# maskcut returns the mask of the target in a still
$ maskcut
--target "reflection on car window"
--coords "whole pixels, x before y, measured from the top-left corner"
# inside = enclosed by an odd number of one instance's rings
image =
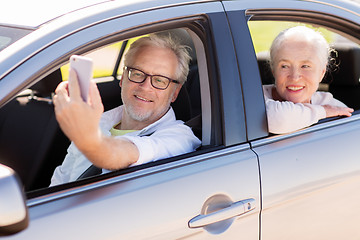
[[[6,47],[23,37],[31,32],[33,30],[25,29],[26,28],[12,27],[0,26],[0,51],[4,49]]]

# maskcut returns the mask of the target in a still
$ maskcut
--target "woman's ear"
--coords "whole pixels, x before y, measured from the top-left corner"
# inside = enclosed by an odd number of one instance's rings
[[[321,77],[319,83],[323,80],[326,73],[326,69],[327,71],[326,66],[322,71]]]

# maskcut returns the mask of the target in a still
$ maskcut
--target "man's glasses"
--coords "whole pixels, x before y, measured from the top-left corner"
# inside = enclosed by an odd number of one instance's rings
[[[128,75],[127,75],[129,80],[136,83],[143,83],[146,79],[149,76],[151,80],[151,84],[154,88],[162,90],[164,90],[169,86],[170,82],[175,82],[173,83],[179,84],[180,82],[161,75],[151,75],[144,72],[138,69],[130,67],[125,66],[125,70],[128,71]]]

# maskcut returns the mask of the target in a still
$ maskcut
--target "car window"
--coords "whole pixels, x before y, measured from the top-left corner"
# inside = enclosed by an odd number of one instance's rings
[[[95,80],[99,78],[108,77],[113,76],[114,70],[116,68],[116,64],[123,44],[127,44],[122,41],[95,50],[91,52],[83,55],[92,59],[93,61],[93,77]],[[68,80],[69,63],[61,67],[61,72],[64,80]]]
[[[318,25],[312,25],[308,23],[280,21],[249,21],[248,25],[249,27],[253,42],[257,57],[260,74],[263,85],[274,84],[274,79],[269,64],[269,51],[271,44],[274,39],[281,31],[294,26],[304,25],[313,29],[321,33],[330,45],[330,47],[334,49],[331,53],[330,65],[325,76],[319,86],[319,91],[329,92],[337,99],[344,103],[349,107],[353,108],[356,110],[360,109],[360,100],[358,97],[360,93],[359,74],[356,66],[359,64],[360,48],[358,44],[352,41],[339,31],[335,31],[325,27],[321,27]]]
[[[26,35],[28,34],[33,30],[20,27],[16,27],[0,26],[0,51],[2,50],[11,44],[15,42]]]
[[[148,36],[147,33],[146,35],[138,36],[140,37],[135,37],[130,39],[125,42],[123,48],[124,46],[124,52],[122,54],[120,60],[119,58],[119,63],[117,67],[117,70],[115,69],[117,77],[118,78],[122,75],[123,71],[124,63],[124,57],[130,46],[133,42],[142,37]]]
[[[65,64],[37,82],[0,109],[0,162],[14,169],[19,175],[24,185],[26,192],[48,187],[54,169],[62,163],[67,153],[67,149],[70,144],[69,140],[60,129],[55,117],[52,99],[56,86],[62,81],[67,81],[69,65]],[[123,57],[129,45],[142,35],[129,39],[123,40],[100,47],[81,55],[91,57],[94,61],[94,76],[101,95],[105,111],[113,108],[122,104],[120,94],[119,80],[123,69],[122,65]],[[198,138],[202,140],[205,131],[205,139],[210,139],[211,133],[209,121],[205,120],[206,129],[202,129],[202,113],[201,102],[203,97],[200,93],[200,79],[198,67],[197,51],[205,55],[204,49],[195,50],[188,29],[180,29],[181,33],[187,35],[187,39],[190,43],[192,59],[187,82],[183,87],[177,99],[172,105],[177,119],[181,119],[190,126]],[[21,124],[19,119],[28,119],[28,125]],[[205,72],[207,67],[203,61],[199,61]],[[211,110],[206,108],[205,115],[210,115]],[[209,145],[210,140],[205,140],[203,145]],[[208,81],[205,74],[202,81]],[[21,146],[20,152],[16,146]],[[205,97],[210,98],[207,92]]]

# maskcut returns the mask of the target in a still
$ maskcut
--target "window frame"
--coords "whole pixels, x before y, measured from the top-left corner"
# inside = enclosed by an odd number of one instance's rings
[[[360,44],[360,25],[350,19],[340,18],[325,11],[324,12],[307,10],[302,8],[303,4],[311,4],[309,3],[300,3],[296,6],[292,6],[292,10],[287,9],[284,7],[283,9],[275,7],[269,8],[263,6],[260,8],[255,8],[241,9],[234,3],[227,2],[226,9],[229,17],[231,26],[237,26],[233,23],[236,23],[235,19],[236,15],[241,15],[245,11],[248,21],[255,21],[259,20],[266,21],[283,21],[300,22],[314,25],[325,28],[347,38],[355,43]],[[256,70],[253,74],[253,83],[249,83],[249,78],[242,78],[242,84],[245,92],[251,92],[250,89],[255,90],[256,93],[251,96],[245,97],[244,101],[250,102],[254,102],[255,96],[263,101],[263,103],[256,102],[251,105],[251,108],[257,108],[258,114],[259,116],[247,114],[247,128],[249,139],[247,140],[252,140],[262,139],[270,137],[273,139],[273,134],[268,133],[267,128],[267,123],[264,98],[262,92],[261,82],[259,70]],[[345,122],[357,120],[359,111],[355,111],[352,117],[346,119],[339,117],[318,121],[320,122],[305,129],[299,130],[293,133],[285,134],[286,137],[290,137],[296,135],[310,132],[325,128],[343,124]],[[245,104],[245,108],[249,109],[250,104]],[[275,135],[282,139],[285,135]],[[265,120],[259,121],[260,117],[265,117]],[[235,38],[234,42],[237,43],[239,38]],[[263,144],[261,140],[259,142],[259,144]],[[235,18],[232,20],[232,15]]]
[[[134,173],[139,171],[156,172],[155,169],[169,163],[176,162],[180,164],[193,161],[193,157],[223,148],[221,130],[221,116],[217,115],[216,107],[220,107],[214,99],[218,97],[217,77],[216,68],[216,61],[212,60],[216,57],[209,57],[214,55],[211,41],[211,37],[208,33],[210,27],[205,23],[209,20],[203,16],[199,15],[197,16],[185,17],[181,19],[169,20],[149,26],[143,26],[135,29],[125,30],[104,38],[95,40],[78,47],[74,50],[69,52],[62,57],[57,66],[65,64],[69,56],[73,54],[81,55],[110,44],[161,30],[183,27],[190,29],[193,39],[195,39],[195,45],[198,45],[196,49],[198,56],[202,58],[201,62],[203,62],[199,68],[200,74],[200,78],[202,82],[201,91],[201,101],[208,104],[202,105],[202,113],[206,116],[211,116],[209,122],[203,121],[203,133],[207,131],[206,127],[211,129],[209,136],[208,134],[209,145],[198,151],[168,158],[145,164],[93,177],[56,186],[50,188],[35,190],[27,193],[27,199],[34,199],[35,203],[37,198],[47,194],[66,191],[75,187],[82,186],[89,184],[96,184],[103,181],[111,181],[110,178],[122,177],[127,178],[126,174]],[[212,67],[210,71],[208,68],[210,63]],[[204,21],[203,25],[197,22]],[[215,118],[218,120],[211,121]]]

